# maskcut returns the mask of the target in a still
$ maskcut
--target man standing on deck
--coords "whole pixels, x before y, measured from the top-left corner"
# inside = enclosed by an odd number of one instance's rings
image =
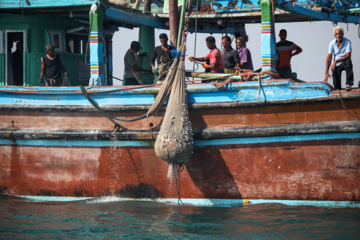
[[[41,72],[39,82],[43,84],[43,78],[45,75],[45,85],[48,86],[60,86],[63,84],[63,80],[61,74],[61,70],[64,74],[66,78],[67,77],[67,73],[65,68],[61,60],[61,56],[60,55],[55,53],[55,49],[53,45],[52,44],[48,44],[47,46],[46,44],[46,51],[47,55],[43,56],[41,59]]]
[[[234,74],[236,66],[239,64],[239,58],[238,54],[236,50],[232,48],[231,43],[231,38],[228,36],[224,36],[222,39],[222,43],[223,49],[221,50],[221,54],[223,59],[224,65],[224,72],[230,74]]]
[[[159,36],[159,37],[161,44],[160,46],[155,47],[150,58],[150,65],[153,70],[153,74],[156,70],[155,65],[155,61],[156,59],[159,70],[159,75],[160,77],[162,73],[171,62],[172,58],[173,59],[171,51],[176,48],[172,47],[174,46],[169,46],[168,43],[168,38],[166,34],[162,32]]]
[[[239,63],[238,67],[241,69],[253,70],[253,65],[251,55],[251,53],[249,49],[245,47],[245,42],[247,42],[247,35],[245,40],[242,37],[238,37],[236,40],[236,44],[238,52],[239,58]]]
[[[291,63],[290,63],[292,56],[294,56],[302,52],[302,50],[299,46],[292,42],[286,40],[287,36],[287,32],[285,29],[281,29],[279,33],[280,41],[281,42],[276,43],[276,48],[278,52],[279,56],[279,62],[277,66],[276,65],[276,69],[279,74],[280,78],[291,78],[292,76]]]
[[[345,90],[350,91],[354,81],[353,68],[351,57],[351,51],[352,53],[351,45],[351,41],[348,39],[343,37],[344,35],[344,30],[341,26],[337,26],[333,28],[333,32],[335,39],[330,42],[328,50],[328,55],[326,61],[325,82],[327,82],[329,77],[331,78],[328,70],[331,64],[331,69],[333,77],[333,84],[335,89],[341,89],[341,73],[344,69],[346,72],[346,86]],[[332,65],[331,62],[333,60]]]
[[[206,38],[206,44],[209,49],[210,49],[210,53],[204,57],[200,58],[192,57],[189,58],[190,61],[195,61],[204,62],[208,59],[210,60],[210,64],[205,64],[207,63],[202,64],[203,67],[207,69],[211,69],[211,73],[224,73],[224,63],[220,52],[218,48],[216,47],[215,38],[211,36],[210,36]]]
[[[143,56],[147,56],[147,53],[145,52],[139,55],[137,54],[142,48],[139,42],[135,41],[134,40],[131,44],[130,48],[126,53],[124,57],[124,63],[125,67],[124,74],[124,85],[142,85],[144,84],[142,72],[147,72],[151,74],[153,72],[150,70],[144,69],[141,67],[141,63],[140,58]]]

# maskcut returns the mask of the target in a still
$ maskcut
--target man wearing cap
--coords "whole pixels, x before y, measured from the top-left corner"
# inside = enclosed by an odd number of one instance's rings
[[[126,53],[124,57],[124,63],[125,67],[124,74],[124,85],[143,85],[144,83],[142,72],[146,72],[151,73],[153,72],[151,70],[143,69],[141,66],[140,57],[147,56],[146,52],[139,55],[137,54],[142,47],[141,47],[139,42],[135,41],[134,40],[131,44],[130,48]]]

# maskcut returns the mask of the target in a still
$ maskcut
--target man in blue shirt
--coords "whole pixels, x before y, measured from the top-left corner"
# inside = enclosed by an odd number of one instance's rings
[[[345,90],[350,91],[354,81],[353,68],[351,57],[351,51],[352,53],[351,45],[351,41],[348,39],[343,37],[344,35],[344,30],[341,26],[336,26],[333,30],[334,36],[336,39],[330,42],[328,51],[328,55],[326,61],[325,82],[327,82],[328,78],[331,77],[328,71],[331,63],[331,70],[333,77],[333,84],[335,89],[341,89],[341,73],[344,69],[346,72],[346,86]]]

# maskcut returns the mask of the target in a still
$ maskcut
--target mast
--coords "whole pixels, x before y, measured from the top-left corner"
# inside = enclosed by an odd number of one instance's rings
[[[177,42],[179,25],[179,17],[178,4],[178,0],[169,0],[169,19],[170,37],[170,45],[174,46],[175,47],[177,46]]]

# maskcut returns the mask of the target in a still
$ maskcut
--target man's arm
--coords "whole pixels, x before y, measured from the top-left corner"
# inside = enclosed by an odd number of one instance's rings
[[[327,82],[329,77],[331,78],[331,77],[328,71],[331,63],[332,55],[333,54],[328,54],[327,58],[326,59],[326,67],[325,74],[325,78],[324,82]]]
[[[133,71],[138,71],[152,73],[152,70],[146,69],[145,69],[141,67],[136,66],[136,64],[135,62],[133,66],[131,66],[131,67]],[[143,53],[141,54],[147,54],[145,53],[147,52]]]
[[[190,58],[193,59],[194,61],[205,62],[206,62],[206,59],[208,58],[202,57],[203,58],[190,57],[189,60]]]
[[[351,52],[346,52],[346,55],[342,58],[335,60],[334,61],[331,67],[331,71],[334,71],[335,69],[336,64],[339,62],[345,61],[347,59],[351,59]]]
[[[44,63],[42,57],[41,59],[41,70],[39,82],[42,83],[43,83],[44,71]]]
[[[303,51],[301,47],[297,46],[298,47],[295,51],[290,54],[290,59],[293,55],[294,56],[302,52]]]
[[[149,63],[150,61],[150,65],[153,69],[155,66],[155,60],[157,57],[156,49],[155,47],[150,58]]]

